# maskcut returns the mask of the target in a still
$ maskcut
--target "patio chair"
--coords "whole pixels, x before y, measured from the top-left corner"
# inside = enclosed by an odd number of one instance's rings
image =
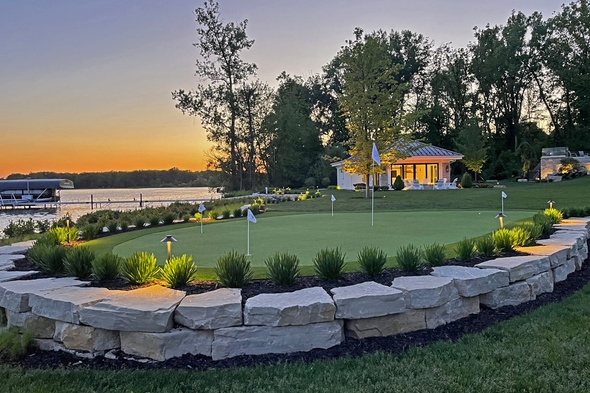
[[[413,190],[423,190],[424,188],[422,184],[421,185],[418,179],[414,179],[412,183],[411,188]]]
[[[452,182],[448,184],[447,189],[455,189],[459,188],[457,186],[458,178],[455,178]]]
[[[412,183],[407,179],[402,180],[404,181],[405,186],[403,190],[408,190],[412,189]]]
[[[446,189],[448,185],[446,181],[446,177],[445,179],[440,179],[433,185],[433,189],[436,190],[442,190]]]

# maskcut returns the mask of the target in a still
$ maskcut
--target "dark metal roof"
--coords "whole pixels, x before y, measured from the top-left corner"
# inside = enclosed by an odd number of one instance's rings
[[[16,190],[39,189],[73,189],[74,185],[72,181],[67,179],[21,179],[17,180],[0,180],[0,191],[5,190]]]
[[[409,157],[426,156],[463,156],[462,154],[439,147],[431,145],[426,145],[419,142],[410,143],[411,148],[416,150],[409,151]]]

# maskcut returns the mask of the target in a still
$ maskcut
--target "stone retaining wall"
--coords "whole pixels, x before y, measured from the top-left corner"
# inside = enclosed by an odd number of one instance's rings
[[[188,354],[198,354],[208,356],[215,360],[237,356],[296,352],[339,345],[348,337],[359,339],[392,335],[437,327],[479,312],[481,304],[491,308],[515,305],[532,300],[543,293],[553,291],[554,283],[566,280],[568,275],[579,269],[589,256],[587,244],[590,226],[590,217],[563,220],[550,239],[537,241],[540,245],[518,249],[531,255],[493,259],[472,267],[450,266],[435,267],[430,276],[398,277],[388,286],[370,282],[332,289],[329,293],[319,287],[278,294],[262,294],[248,299],[243,307],[240,289],[220,289],[208,293],[193,295],[159,286],[123,291],[86,287],[87,283],[69,278],[58,278],[12,281],[14,272],[5,272],[0,266],[0,322],[6,315],[7,325],[32,333],[41,349],[70,351],[81,356],[92,356],[118,349],[130,355],[157,360],[163,360]],[[6,261],[17,259],[12,255],[1,260]]]

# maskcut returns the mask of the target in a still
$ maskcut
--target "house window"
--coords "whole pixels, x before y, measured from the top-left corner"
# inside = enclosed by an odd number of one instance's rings
[[[436,183],[438,180],[438,164],[428,164],[426,165],[427,169],[428,179],[430,183]]]
[[[391,177],[392,185],[397,175],[401,176],[402,179],[411,181],[417,179],[422,184],[426,179],[428,183],[435,183],[438,179],[438,164],[397,164],[391,166]]]

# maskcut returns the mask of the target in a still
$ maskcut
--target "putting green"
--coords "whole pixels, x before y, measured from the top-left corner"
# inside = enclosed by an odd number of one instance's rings
[[[299,256],[301,266],[311,266],[313,258],[320,249],[339,247],[345,252],[347,261],[356,261],[358,253],[364,246],[376,246],[392,257],[400,246],[411,244],[419,246],[435,243],[448,244],[457,242],[466,237],[471,238],[483,235],[498,228],[498,220],[494,218],[497,212],[487,211],[462,211],[394,212],[377,212],[374,216],[374,226],[371,226],[371,213],[336,213],[333,217],[328,213],[273,216],[269,214],[259,215],[257,223],[250,223],[250,251],[253,267],[263,267],[265,259],[277,252],[289,252]],[[204,233],[200,234],[200,225],[175,229],[171,227],[124,242],[114,247],[113,252],[125,257],[139,251],[154,253],[161,265],[166,260],[166,246],[159,242],[167,235],[171,235],[178,241],[171,246],[173,255],[191,254],[200,267],[213,267],[220,256],[231,250],[247,253],[247,220],[241,218],[204,226]],[[509,211],[506,223],[532,217],[535,212],[527,211]]]

